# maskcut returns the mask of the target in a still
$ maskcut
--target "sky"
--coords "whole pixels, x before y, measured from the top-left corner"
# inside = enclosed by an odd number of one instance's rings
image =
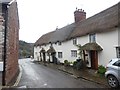
[[[29,43],[34,43],[43,35],[54,30],[58,27],[59,28],[61,28],[65,26],[74,22],[74,11],[76,10],[76,6],[79,9],[83,9],[86,13],[86,17],[88,18],[110,7],[118,3],[120,0],[17,0],[18,5],[18,9],[20,25],[19,35],[19,39],[25,41]]]

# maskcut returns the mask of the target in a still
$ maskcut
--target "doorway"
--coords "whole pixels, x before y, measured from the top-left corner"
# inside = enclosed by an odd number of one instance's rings
[[[91,65],[91,69],[93,69],[97,70],[98,68],[98,52],[93,50],[91,50],[90,53]]]

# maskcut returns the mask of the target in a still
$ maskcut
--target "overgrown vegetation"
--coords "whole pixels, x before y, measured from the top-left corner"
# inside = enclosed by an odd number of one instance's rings
[[[64,64],[65,66],[69,66],[70,64],[71,63],[67,61],[69,60],[64,60]]]
[[[32,43],[28,43],[24,41],[20,40],[19,43],[19,58],[27,58],[31,56],[33,56],[33,48],[34,44]]]

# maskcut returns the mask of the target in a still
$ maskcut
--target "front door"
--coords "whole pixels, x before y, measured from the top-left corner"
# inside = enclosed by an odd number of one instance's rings
[[[96,51],[91,50],[90,52],[91,64],[91,68],[97,70],[98,68],[98,52]]]
[[[43,54],[43,62],[47,61],[46,60],[46,56],[44,52]]]

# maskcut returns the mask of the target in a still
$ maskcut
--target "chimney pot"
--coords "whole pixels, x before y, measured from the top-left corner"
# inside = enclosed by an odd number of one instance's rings
[[[75,11],[74,14],[75,23],[76,23],[85,19],[86,19],[86,12],[83,11],[85,10],[79,9]]]

